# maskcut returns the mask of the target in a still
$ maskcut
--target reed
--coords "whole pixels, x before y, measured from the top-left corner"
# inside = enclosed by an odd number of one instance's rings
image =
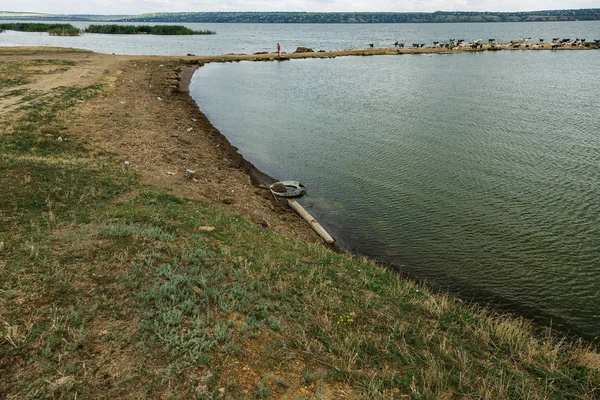
[[[57,28],[53,28],[47,31],[50,36],[79,36],[81,32],[80,29],[73,27],[61,27]]]
[[[56,36],[76,36],[80,35],[80,29],[70,24],[58,24],[36,23],[4,23],[0,25],[0,32],[6,30],[10,30],[26,32],[47,32],[51,35]]]
[[[165,35],[205,35],[216,34],[216,32],[208,30],[200,30],[196,31],[183,26],[175,25],[155,25],[157,26],[141,25],[136,26],[130,25],[124,25],[108,24],[106,25],[91,25],[85,29],[85,33],[112,34],[142,34]]]

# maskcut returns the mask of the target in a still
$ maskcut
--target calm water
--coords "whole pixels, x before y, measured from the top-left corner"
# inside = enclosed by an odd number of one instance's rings
[[[184,55],[190,53],[198,55],[211,55],[231,53],[250,53],[264,51],[275,51],[276,43],[281,43],[283,51],[293,51],[299,46],[308,46],[318,50],[338,50],[364,48],[373,43],[377,47],[392,47],[395,41],[410,43],[417,42],[431,45],[433,41],[444,41],[452,38],[470,40],[494,38],[500,41],[516,40],[522,37],[543,38],[549,41],[552,37],[573,38],[600,39],[600,21],[582,21],[576,22],[513,23],[420,24],[218,24],[180,24],[195,29],[208,29],[216,31],[218,35],[198,36],[111,35],[87,34],[77,37],[54,37],[44,33],[28,33],[9,31],[0,34],[0,46],[54,46],[90,49],[102,53],[162,55]],[[81,28],[87,27],[90,23],[84,22],[71,23]]]
[[[191,92],[205,114],[256,167],[278,178],[299,180],[307,186],[310,194],[302,200],[344,247],[400,265],[417,277],[481,301],[523,313],[555,327],[591,337],[600,335],[600,86],[595,82],[600,72],[600,51],[562,52],[543,51],[470,54],[379,56],[264,63],[209,64],[195,72]]]

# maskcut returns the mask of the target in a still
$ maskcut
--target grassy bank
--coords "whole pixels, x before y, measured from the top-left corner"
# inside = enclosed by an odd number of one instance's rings
[[[80,35],[80,29],[70,24],[58,24],[36,23],[4,23],[0,25],[0,32],[6,30],[10,30],[26,32],[46,32],[53,36],[76,36]]]
[[[138,26],[109,24],[110,25],[91,25],[84,31],[88,33],[109,34],[142,34],[165,35],[207,35],[216,34],[216,32],[208,30],[193,30],[183,26],[173,25],[155,25],[157,26],[141,25]]]
[[[213,399],[320,398],[488,398],[492,399],[597,398],[600,382],[599,372],[583,365],[592,350],[579,343],[534,334],[529,323],[469,307],[406,281],[364,259],[333,253],[324,247],[305,244],[274,233],[218,205],[191,198],[184,198],[141,182],[138,174],[120,161],[118,155],[104,152],[89,143],[77,122],[82,106],[102,99],[119,104],[112,81],[106,80],[85,87],[67,86],[40,93],[24,88],[22,82],[36,82],[30,64],[13,60],[2,64],[0,82],[12,82],[1,89],[0,97],[19,99],[15,108],[0,114],[0,370],[0,398],[132,397]],[[134,65],[147,79],[178,67],[168,60]],[[106,113],[106,119],[132,119],[145,114],[140,104],[126,104],[120,114]],[[45,59],[59,79],[65,61]],[[114,85],[131,85],[127,71],[122,71]],[[162,94],[161,107],[176,107],[176,101]],[[106,78],[118,72],[106,70]],[[66,66],[76,68],[77,60]]]

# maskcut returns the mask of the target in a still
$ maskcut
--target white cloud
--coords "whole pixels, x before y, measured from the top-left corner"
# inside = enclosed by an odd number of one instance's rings
[[[394,12],[429,12],[441,10],[448,11],[526,11],[550,9],[600,8],[599,0],[437,0],[382,0],[375,3],[371,0],[280,0],[276,1],[262,0],[107,0],[66,0],[54,1],[32,0],[20,0],[17,5],[13,3],[10,7],[0,6],[3,11],[13,11],[76,14],[135,14],[155,12],[244,11],[361,11],[369,12],[382,11]]]

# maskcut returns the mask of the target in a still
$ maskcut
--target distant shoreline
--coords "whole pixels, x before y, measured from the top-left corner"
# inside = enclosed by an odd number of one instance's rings
[[[589,8],[587,9],[547,10],[520,12],[482,12],[460,11],[412,12],[205,12],[151,13],[136,15],[92,15],[70,14],[51,14],[27,12],[14,12],[6,11],[0,12],[0,19],[43,20],[106,22],[183,23],[332,23],[354,24],[373,23],[463,23],[528,22],[583,21],[600,21],[600,8]]]

